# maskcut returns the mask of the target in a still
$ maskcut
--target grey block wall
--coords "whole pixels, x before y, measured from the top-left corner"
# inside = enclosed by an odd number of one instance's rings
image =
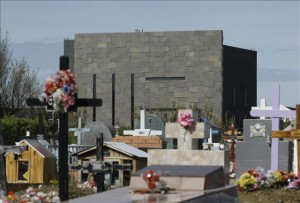
[[[102,121],[108,125],[112,125],[112,74],[115,74],[115,99],[116,103],[115,112],[116,122],[119,122],[121,126],[125,125],[130,126],[131,106],[131,83],[130,79],[133,72],[134,74],[134,103],[135,107],[142,106],[146,108],[171,108],[173,102],[178,102],[186,105],[195,104],[202,106],[208,105],[213,107],[214,115],[221,119],[222,105],[223,78],[222,74],[223,40],[223,35],[222,31],[181,31],[177,32],[146,32],[124,33],[75,34],[74,55],[74,67],[76,76],[78,77],[79,97],[84,98],[92,98],[92,74],[97,74],[97,98],[103,99],[103,106],[97,109],[97,121]],[[173,79],[180,76],[180,80]]]

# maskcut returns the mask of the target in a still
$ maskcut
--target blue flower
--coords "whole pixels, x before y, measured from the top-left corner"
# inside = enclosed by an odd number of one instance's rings
[[[71,87],[68,85],[64,85],[63,89],[65,93],[69,94],[71,91]]]

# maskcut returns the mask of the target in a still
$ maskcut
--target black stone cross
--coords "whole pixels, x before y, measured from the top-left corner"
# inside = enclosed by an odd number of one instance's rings
[[[68,113],[64,112],[65,113],[59,113],[60,124],[59,133],[59,196],[61,201],[65,201],[68,200],[68,144]],[[87,99],[77,98],[75,104],[75,108],[70,108],[70,110],[76,110],[77,107],[83,107],[92,106],[94,110],[97,106],[98,107],[102,106],[102,100],[100,99],[96,99],[94,94],[93,99]],[[60,59],[60,70],[65,70],[69,69],[69,58],[66,56],[61,56]],[[30,98],[32,99],[27,99],[27,105],[30,106],[46,106],[47,104],[44,100],[44,103],[37,99],[34,99]]]
[[[96,138],[96,160],[101,162],[99,163],[103,164],[104,162],[104,142],[103,133],[101,133],[99,137],[98,135]],[[100,171],[94,174],[94,179],[97,185],[97,193],[102,192],[105,190],[104,187],[104,171]]]

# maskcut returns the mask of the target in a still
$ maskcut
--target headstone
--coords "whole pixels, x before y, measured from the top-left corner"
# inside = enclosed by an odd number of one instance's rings
[[[162,132],[161,135],[157,135],[159,136],[163,139],[165,139],[165,123],[162,118],[156,115],[152,114],[145,114],[145,116],[144,125],[146,129],[150,129],[152,131],[160,131]],[[136,126],[136,130],[137,129],[141,128],[141,122],[138,122]]]
[[[272,119],[245,119],[243,123],[244,134],[243,132],[244,140],[242,141],[237,141],[236,146],[236,177],[238,177],[243,173],[249,169],[254,169],[257,167],[263,167],[266,171],[270,169],[271,159],[271,145],[272,123]],[[292,167],[292,142],[286,141],[279,141],[279,147],[278,168],[284,171],[291,171]]]
[[[209,134],[209,124],[205,123],[196,122],[194,126],[192,131],[187,130],[178,123],[166,123],[166,138],[175,138],[179,139],[178,144],[178,149],[154,149],[148,150],[149,157],[148,160],[148,165],[183,165],[206,166],[222,166],[224,169],[226,175],[229,175],[229,153],[227,149],[223,151],[198,150],[197,142],[193,138],[200,139],[208,138]],[[177,112],[179,113],[185,112],[189,112],[192,116],[193,114],[192,110],[185,110]]]
[[[82,135],[83,132],[88,132],[92,129],[88,128],[82,128],[82,119],[80,116],[78,119],[78,127],[76,128],[69,128],[69,131],[75,132],[75,136],[77,137],[77,145],[81,145]]]
[[[91,122],[86,125],[85,128],[89,128],[91,129],[90,132],[83,132],[82,141],[81,145],[88,145],[95,146],[96,142],[96,138],[99,134],[103,133],[104,139],[104,141],[112,141],[112,136],[110,131],[108,127],[102,122],[98,121],[99,122]]]
[[[128,130],[124,130],[123,133],[125,135],[142,136],[157,136],[162,135],[162,131],[156,130],[146,129],[145,126],[145,110],[141,110],[140,113],[140,129]]]
[[[198,143],[197,139],[201,139],[208,138],[209,134],[209,126],[207,123],[195,122],[194,123],[194,125],[190,126],[194,129],[188,130],[183,127],[178,123],[166,123],[166,138],[173,138],[177,139],[178,147],[179,150],[186,150],[199,149]],[[195,112],[190,109],[185,109],[183,110],[179,110],[178,113],[178,117],[179,117],[181,113],[190,113],[193,117],[197,117]],[[194,119],[194,121],[197,121],[197,119]]]
[[[298,161],[297,159],[296,163],[297,161],[297,166],[293,169],[295,170],[295,168],[297,169],[297,173],[299,173],[300,168],[299,164],[300,164],[299,160],[300,146],[300,105],[297,105],[296,108],[296,129],[292,129],[289,131],[273,131],[272,134],[272,138],[287,138],[297,140],[297,143],[295,143],[294,148],[294,160],[297,156]]]
[[[295,117],[295,112],[288,109],[281,109],[280,106],[280,88],[279,84],[274,84],[273,89],[272,107],[270,108],[262,107],[264,108],[258,108],[252,107],[251,111],[250,112],[251,116],[255,117],[259,116],[260,117],[264,116],[271,117],[272,119],[272,130],[274,131],[279,130],[279,118],[286,117]],[[272,138],[271,141],[271,169],[273,170],[277,170],[278,168],[278,161],[279,157],[278,149],[279,139],[277,138]]]

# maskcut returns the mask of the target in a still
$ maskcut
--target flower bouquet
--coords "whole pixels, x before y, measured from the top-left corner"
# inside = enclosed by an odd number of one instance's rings
[[[262,167],[258,167],[254,170],[250,169],[246,172],[242,174],[237,182],[238,187],[240,191],[247,191],[247,192],[256,190],[261,189],[276,188],[274,189],[282,188],[284,187],[288,189],[293,188],[297,189],[299,184],[300,187],[300,180],[298,183],[297,180],[299,178],[292,173],[288,174],[281,170],[272,171],[274,170],[269,170],[265,173],[263,168]]]
[[[146,183],[151,194],[152,193],[158,192],[163,193],[167,193],[170,189],[167,185],[165,181],[164,180],[160,180],[160,174],[155,172],[156,171],[150,170],[149,171],[145,171],[142,175],[142,177]]]
[[[66,112],[68,108],[74,105],[76,101],[75,95],[77,91],[77,86],[76,82],[75,77],[71,72],[69,69],[67,70],[61,70],[55,73],[45,81],[44,90],[46,102],[51,106],[53,106],[54,110],[58,112]]]

